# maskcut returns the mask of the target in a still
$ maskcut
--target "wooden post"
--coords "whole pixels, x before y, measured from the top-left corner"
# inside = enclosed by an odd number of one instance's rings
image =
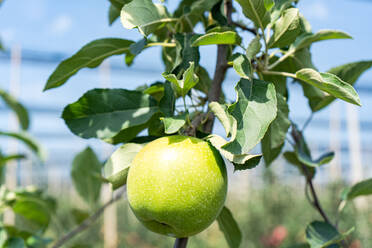
[[[103,228],[104,244],[104,248],[116,248],[118,245],[117,220],[117,211],[116,204],[113,204],[105,209],[103,219],[104,219]],[[111,84],[110,73],[110,65],[109,60],[105,60],[99,68],[99,72],[101,80],[101,84],[103,88],[109,88]],[[101,197],[103,203],[107,202],[112,198],[113,192],[110,185],[104,185],[101,191]],[[108,158],[113,151],[113,147],[107,144],[103,143],[102,151],[103,158]]]
[[[342,161],[340,159],[342,155],[340,139],[341,122],[340,117],[340,103],[336,101],[330,107],[329,127],[330,131],[330,149],[335,152],[335,156],[333,160],[331,161],[329,169],[330,177],[332,181],[336,181],[341,179],[342,175],[342,165],[340,161]]]
[[[10,78],[9,93],[16,98],[19,96],[20,88],[20,78],[21,56],[21,46],[15,46],[11,48],[10,73]],[[7,164],[6,168],[6,172],[5,183],[7,188],[11,190],[15,189],[17,185],[17,165],[18,165],[17,161],[13,160]],[[9,130],[14,131],[19,131],[19,126],[15,114],[11,112],[9,119]],[[8,146],[8,150],[9,154],[16,154],[18,151],[18,140],[11,138],[9,138]],[[15,216],[13,212],[8,210],[4,212],[4,223],[9,225],[13,225],[15,221]]]

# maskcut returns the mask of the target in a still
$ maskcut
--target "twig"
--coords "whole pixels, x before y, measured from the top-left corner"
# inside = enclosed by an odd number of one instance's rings
[[[227,60],[228,52],[228,45],[218,45],[217,50],[217,60],[215,68],[214,76],[211,85],[211,87],[208,93],[208,102],[217,101],[219,100],[221,94],[223,81],[225,78],[226,72],[228,68]],[[232,10],[232,4],[231,0],[225,0],[225,10],[227,18],[228,24],[232,24],[232,18],[231,20]],[[208,133],[212,132],[214,121],[214,116],[212,113],[208,115],[208,119],[204,126],[204,131]]]
[[[249,32],[255,35],[256,37],[257,35],[257,30],[255,28],[251,28],[237,22],[232,21],[234,22],[230,23],[235,26],[240,28],[241,29]]]
[[[186,248],[188,240],[188,238],[177,238],[175,244],[174,243],[174,248]]]
[[[78,234],[91,226],[103,213],[105,209],[123,197],[124,191],[119,193],[110,200],[107,202],[92,215],[85,220],[78,226],[76,227],[65,235],[55,243],[52,247],[52,248],[56,248],[60,247],[68,241]]]
[[[313,112],[312,112],[309,117],[304,124],[301,130],[301,132],[303,132],[309,124],[311,121],[313,117]]]

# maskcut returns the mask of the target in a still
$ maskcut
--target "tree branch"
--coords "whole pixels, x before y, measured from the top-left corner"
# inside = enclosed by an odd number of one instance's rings
[[[107,202],[92,215],[85,220],[78,226],[76,227],[61,238],[52,246],[52,248],[56,248],[60,247],[70,240],[74,237],[81,232],[82,232],[88,228],[103,214],[105,209],[117,201],[123,196],[124,192],[124,190],[116,195],[110,200]]]
[[[227,59],[229,46],[225,45],[218,45],[217,50],[217,58],[214,75],[212,82],[211,87],[208,93],[208,102],[218,101],[221,95],[222,89],[222,84],[225,78],[226,72],[228,68]],[[228,24],[231,25],[232,23],[231,14],[232,16],[232,4],[231,0],[225,0],[225,10],[227,18]],[[212,131],[214,123],[214,116],[211,112],[208,117],[208,119],[204,126],[204,131],[208,133]]]
[[[254,28],[250,28],[240,23],[236,22],[233,21],[232,24],[233,25],[240,28],[241,29],[249,32],[257,36],[257,30]]]

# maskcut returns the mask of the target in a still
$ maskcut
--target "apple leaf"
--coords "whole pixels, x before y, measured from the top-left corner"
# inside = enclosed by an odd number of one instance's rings
[[[281,48],[290,45],[297,38],[301,31],[301,27],[299,14],[299,10],[296,8],[289,8],[283,12],[283,15],[274,23],[273,30],[274,32],[270,40],[268,45],[273,48],[277,47]]]
[[[139,91],[133,91],[121,89],[94,89],[87,92],[77,101],[65,107],[62,116],[70,130],[75,134],[83,138],[98,138],[104,140],[111,139],[126,129],[142,125],[148,122],[150,119],[159,109],[152,97]]]
[[[258,165],[261,159],[262,155],[260,154],[241,154],[237,155],[230,152],[224,149],[223,148],[223,144],[224,146],[227,142],[225,139],[217,135],[210,135],[205,138],[220,152],[220,154],[228,160],[234,165],[234,169],[235,171],[240,170],[252,169]]]
[[[174,74],[170,74],[162,73],[163,77],[174,85],[176,89],[176,91],[180,96],[185,97],[188,92],[197,84],[199,80],[198,76],[194,73],[194,62],[190,62],[189,68],[183,73],[183,75],[182,79],[177,79],[176,75]]]
[[[346,195],[346,199],[348,200],[352,200],[356,198],[356,197],[363,196],[372,195],[372,178],[360,182],[354,185],[347,191]]]
[[[238,75],[242,78],[249,79],[253,78],[252,77],[252,73],[251,63],[247,56],[242,54],[237,54],[234,56],[236,56],[233,61],[233,67]]]
[[[251,60],[259,53],[262,47],[262,45],[260,41],[260,37],[258,36],[255,37],[255,38],[251,40],[246,51],[246,56]]]
[[[164,94],[161,100],[160,101],[159,106],[160,110],[166,117],[173,116],[175,109],[175,102],[176,100],[175,95],[170,82],[166,81],[164,84]]]
[[[46,153],[42,146],[32,137],[27,133],[25,132],[6,132],[0,131],[0,136],[6,136],[11,137],[17,139],[27,146],[31,151],[33,151],[43,162],[46,158]]]
[[[339,233],[331,224],[324,222],[318,221],[314,221],[307,226],[306,231],[306,239],[309,244],[311,248],[318,248],[329,247],[334,244],[338,244],[347,237],[350,233],[354,231],[354,228],[352,228],[346,232],[342,234]],[[336,246],[334,247],[338,247],[340,246]]]
[[[171,73],[178,75],[183,72],[181,70],[185,70],[190,67],[190,63],[193,62],[196,68],[199,64],[200,56],[199,47],[192,47],[192,45],[193,41],[199,36],[192,33],[185,34],[177,33],[176,35],[175,33],[176,43],[176,56],[172,55],[174,54],[168,55],[172,57],[171,59],[171,63],[172,63],[174,67],[172,69]]]
[[[356,105],[361,106],[360,100],[358,95],[354,88],[349,84],[345,82],[335,75],[328,73],[319,73],[313,69],[307,68],[306,69],[302,69],[296,72],[296,77],[301,80],[322,90],[336,97],[348,102]]]
[[[277,102],[275,88],[273,83],[269,83],[256,79],[251,80],[241,79],[238,83],[235,89],[237,93],[237,97],[236,102],[229,106],[228,111],[237,121],[236,137],[232,137],[231,141],[221,147],[235,155],[247,154],[253,147],[257,145],[264,136],[271,122],[276,118],[277,110]]]
[[[333,74],[334,74],[342,80],[350,84],[351,85],[353,85],[364,72],[372,67],[372,62],[371,60],[369,61],[362,61],[350,63],[339,66],[332,68],[327,72]],[[319,92],[323,94],[318,93],[318,97],[319,99],[316,106],[313,110],[313,111],[317,111],[327,106],[335,100],[336,98],[331,95],[325,94],[323,93],[325,92]]]
[[[283,153],[283,157],[292,165],[296,167],[305,177],[309,176],[310,178],[314,178],[316,171],[314,167],[308,167],[307,169],[307,173],[304,171],[302,162],[299,161],[295,152],[291,151],[287,151]]]
[[[264,29],[270,21],[270,13],[265,7],[265,1],[261,0],[237,0],[237,2],[241,5],[243,12],[243,13],[248,19],[252,20],[256,27]]]
[[[230,210],[226,207],[224,206],[221,211],[218,217],[217,216],[217,221],[220,229],[223,233],[228,244],[230,248],[238,248],[240,245],[242,241],[242,234],[240,229]]]
[[[164,125],[165,133],[168,134],[172,134],[178,132],[186,123],[186,113],[180,115],[172,117],[164,117],[160,118]]]
[[[23,130],[27,130],[29,127],[29,116],[27,111],[25,107],[12,96],[5,91],[4,91],[0,89],[0,98],[2,98],[6,105],[12,109],[15,112],[19,122],[20,123]]]
[[[294,49],[298,50],[309,46],[313,43],[320,41],[332,39],[351,39],[352,37],[346,33],[341,31],[333,30],[322,30],[314,34],[312,33],[306,33],[298,37],[294,43],[290,46],[290,50]]]
[[[192,44],[193,47],[198,46],[222,44],[238,45],[241,43],[241,39],[239,35],[234,31],[227,31],[223,32],[208,32],[208,33],[201,36],[195,40]]]
[[[226,132],[226,136],[229,137],[234,136],[236,135],[232,133],[237,129],[237,122],[227,111],[227,105],[218,103],[219,102],[211,102],[209,105],[210,110],[211,110],[221,123],[223,126]]]
[[[288,105],[285,98],[281,94],[277,93],[277,115],[274,121],[270,125],[267,132],[262,140],[261,145],[264,159],[267,166],[271,164],[271,163],[280,153],[285,141],[287,132],[291,124],[288,118],[289,112]]]
[[[264,5],[267,11],[269,11],[273,8],[275,4],[274,0],[264,0]]]
[[[71,175],[74,186],[77,191],[82,198],[90,205],[95,203],[98,201],[100,193],[102,183],[100,178],[102,166],[96,155],[93,150],[89,147],[88,147],[76,155],[72,163]]]
[[[103,60],[111,56],[116,55],[127,53],[129,50],[129,46],[134,42],[129,40],[113,38],[105,38],[96,40],[89,43],[83,47],[75,54],[71,57],[61,62],[55,70],[50,76],[44,88],[44,91],[50,89],[58,87],[62,85],[72,76],[77,73],[80,69],[85,68],[94,68],[100,65]]]
[[[144,144],[128,143],[119,147],[109,158],[104,165],[104,177],[108,179],[108,180],[112,185],[113,190],[114,190],[126,184],[127,177],[129,170],[130,165],[136,154],[143,148]]]
[[[160,4],[155,4],[150,0],[132,0],[131,2],[125,5],[121,10],[121,21],[123,26],[128,29],[138,28],[139,32],[145,36],[146,36],[154,32],[157,28],[165,23],[169,22],[173,22],[179,20],[176,18],[169,18],[168,13],[164,5]]]
[[[27,247],[23,239],[19,237],[10,237],[5,243],[3,247],[16,248],[27,248]]]
[[[109,25],[112,25],[120,16],[120,9],[118,9],[115,5],[111,4],[109,8],[109,16],[108,14]]]

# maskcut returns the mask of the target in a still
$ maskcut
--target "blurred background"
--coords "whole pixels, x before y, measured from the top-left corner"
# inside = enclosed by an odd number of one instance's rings
[[[85,140],[73,135],[60,117],[64,106],[75,101],[89,89],[106,87],[134,89],[142,84],[150,84],[162,78],[163,67],[158,47],[144,51],[129,68],[124,65],[124,58],[120,56],[106,60],[98,69],[85,69],[70,79],[68,83],[57,89],[42,92],[48,77],[62,60],[70,56],[87,43],[98,38],[115,37],[137,40],[142,39],[136,30],[125,30],[117,20],[112,26],[108,26],[108,15],[109,1],[87,1],[9,0],[3,2],[0,9],[0,36],[6,52],[0,52],[0,87],[13,95],[27,107],[31,116],[31,133],[44,147],[47,153],[47,160],[41,164],[36,159],[24,160],[8,167],[7,181],[14,186],[36,185],[48,189],[49,194],[58,197],[58,202],[61,207],[49,231],[52,238],[67,231],[76,224],[74,217],[69,211],[69,206],[88,209],[73,190],[70,177],[71,162],[74,156],[88,145],[92,147],[103,162],[116,147],[94,140]],[[304,239],[304,226],[312,220],[320,218],[307,202],[303,194],[304,180],[296,170],[279,157],[269,170],[263,165],[253,170],[230,174],[229,196],[228,203],[241,226],[244,237],[243,247],[281,247]],[[364,106],[360,108],[337,100],[329,107],[315,114],[305,134],[315,157],[328,150],[336,151],[336,155],[332,163],[321,168],[314,180],[326,207],[331,215],[337,203],[342,186],[372,177],[372,71],[367,71],[355,85]],[[312,46],[313,62],[320,71],[349,62],[372,59],[372,1],[342,0],[303,0],[298,5],[301,12],[310,22],[315,32],[321,29],[340,29],[352,35],[354,40],[337,40],[316,43]],[[87,245],[82,247],[164,247],[171,244],[173,240],[147,232],[132,216],[125,201],[121,201],[118,206],[110,209],[96,225],[69,244],[72,248],[74,242]],[[345,216],[349,216],[340,226],[345,229],[351,225],[356,225],[353,247],[372,247],[372,212],[371,201],[364,201],[347,207]],[[311,112],[299,86],[290,83],[290,118],[301,126],[309,117]],[[190,240],[190,247],[228,247],[217,227],[213,226]],[[0,130],[17,131],[18,124],[15,116],[0,101]],[[212,74],[215,62],[215,46],[201,48],[201,64]],[[0,138],[0,149],[11,154],[25,148],[12,139]],[[233,86],[239,79],[231,70],[223,85],[228,99],[235,99]],[[103,189],[102,200],[110,198],[108,190]],[[223,128],[217,123],[215,132],[223,135]],[[168,1],[171,9],[176,3]],[[247,34],[246,41],[250,39]]]

